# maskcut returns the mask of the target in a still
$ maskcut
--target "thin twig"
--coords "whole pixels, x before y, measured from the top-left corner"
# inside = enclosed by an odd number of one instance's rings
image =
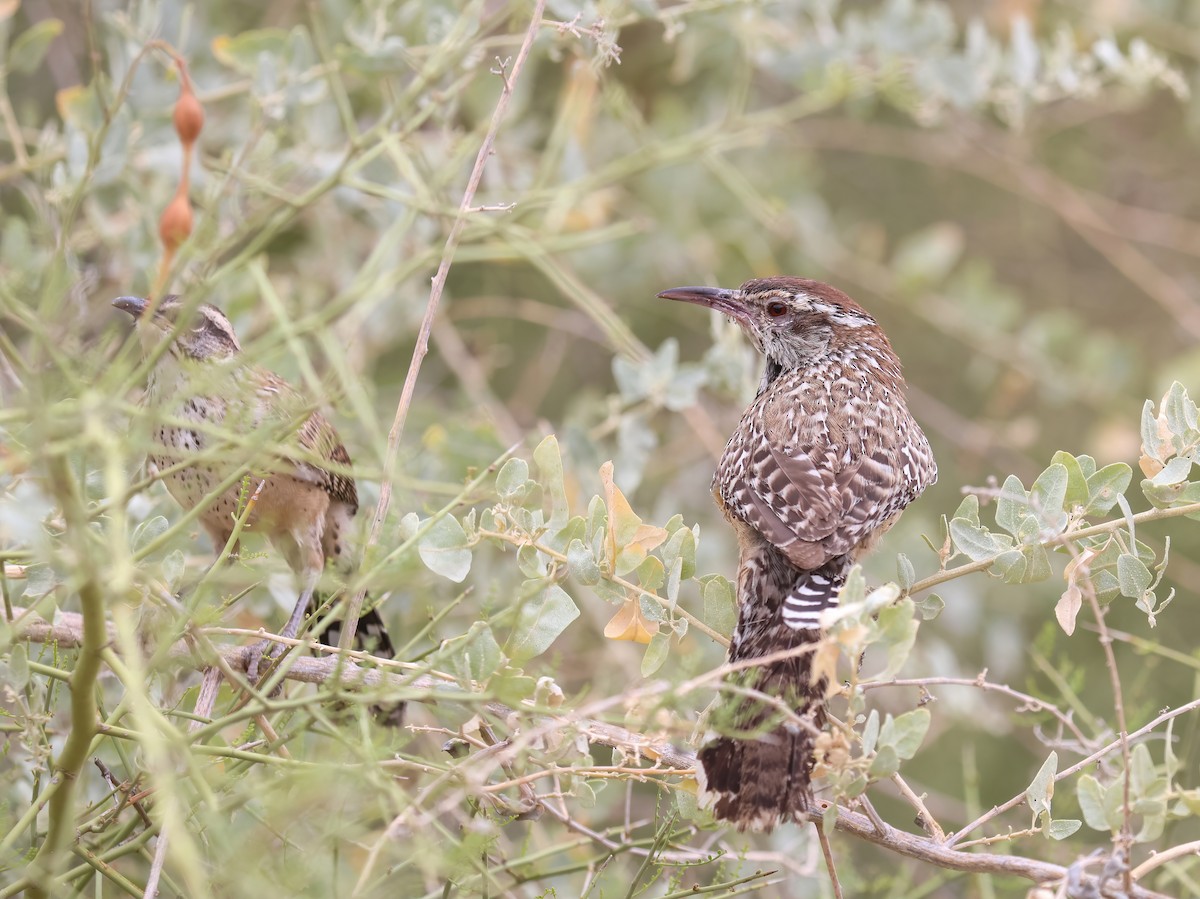
[[[944,830],[929,811],[922,798],[913,791],[899,774],[895,773],[890,778],[905,798],[917,811],[920,818],[919,823],[923,830],[939,843],[944,842],[946,838]]]
[[[1019,805],[1026,800],[1023,791],[1003,804],[993,808],[959,830],[948,839],[946,845],[953,847],[965,836],[1002,813]],[[1192,711],[1200,710],[1200,697],[1184,705],[1163,713],[1141,728],[1128,735],[1128,740],[1132,741],[1152,731],[1163,723]],[[1122,745],[1123,736],[1107,744],[1075,764],[1057,774],[1054,779],[1056,783],[1095,763]]]
[[[989,558],[940,571],[913,584],[906,593],[911,596],[925,591],[941,584],[975,572],[984,571],[992,565],[995,559]],[[1127,526],[1127,519],[1123,517],[1077,530],[1065,532],[1041,541],[1042,546],[1048,547],[1066,544],[1077,540],[1112,532]],[[1195,514],[1200,511],[1200,502],[1160,509],[1151,509],[1134,515],[1131,519],[1135,524]]]
[[[1133,869],[1130,873],[1133,880],[1138,880],[1152,870],[1177,858],[1200,854],[1200,840],[1174,846],[1155,854]]]
[[[1072,718],[1056,706],[1044,700],[1014,689],[1006,685],[987,681],[984,677],[986,671],[975,678],[929,677],[858,683],[858,688],[863,691],[885,687],[917,686],[922,688],[932,686],[957,686],[972,687],[986,691],[999,693],[1024,702],[1027,707],[1016,711],[1026,711],[1034,712],[1045,711],[1051,713],[1061,725],[1070,730],[1081,745],[1086,746],[1090,742],[1079,729]]]
[[[1040,883],[1060,883],[1068,872],[1061,866],[1021,857],[963,852],[952,847],[961,837],[1024,800],[1023,793],[1002,806],[997,806],[940,845],[927,837],[902,832],[879,820],[839,807],[837,829],[876,844],[892,852],[947,869],[977,873],[1010,874]],[[578,731],[590,741],[654,760],[660,765],[685,771],[697,767],[696,755],[663,740],[603,722],[587,719],[581,711],[552,715],[515,709],[496,703],[486,703],[488,712],[505,720],[533,712],[534,722],[508,741],[503,753],[497,752],[485,761],[494,766],[527,743],[548,733]],[[469,695],[428,675],[412,680],[380,671],[362,669],[353,664],[337,667],[335,658],[316,659],[300,658],[287,675],[289,679],[320,684],[338,678],[348,686],[375,687],[385,685],[413,690],[443,688],[448,695]],[[82,639],[82,615],[60,611],[56,625],[29,614],[17,638],[42,642],[56,641],[64,648],[78,646]],[[1132,741],[1176,717],[1200,709],[1200,698],[1163,714],[1128,736]],[[1056,781],[1068,777],[1120,747],[1120,741],[1114,741],[1057,775]],[[220,652],[233,668],[245,669],[249,647],[230,647]],[[183,640],[171,651],[171,657],[194,664],[194,654]],[[728,666],[724,666],[688,682],[690,690],[722,675]],[[1163,895],[1135,885],[1129,899],[1167,899]],[[595,702],[586,711],[598,711],[616,704],[624,705],[630,696]],[[634,698],[662,691],[662,684],[650,684],[630,695]],[[812,821],[821,818],[821,808],[809,812]],[[13,608],[19,620],[27,609]],[[461,781],[464,772],[458,770],[452,777]],[[461,798],[455,795],[448,800],[456,804]]]
[[[1108,632],[1105,620],[1105,611],[1101,606],[1096,595],[1093,583],[1089,577],[1077,578],[1077,583],[1089,603],[1100,632],[1099,639],[1105,658],[1113,693],[1114,712],[1117,720],[1118,736],[1123,763],[1122,828],[1116,840],[1124,856],[1128,861],[1133,843],[1132,825],[1131,784],[1131,757],[1120,676],[1112,646],[1112,639]],[[1130,868],[1127,863],[1123,868],[1124,889],[1127,893],[1131,889],[1133,881]],[[1079,555],[1073,546],[1069,546],[1073,557],[1078,560]]]
[[[194,731],[201,727],[204,719],[210,718],[218,695],[222,675],[218,668],[210,667],[205,670],[202,682],[194,708],[195,719],[189,723],[189,731]],[[158,892],[158,885],[165,862],[169,843],[169,833],[165,822],[157,837],[155,852],[143,894],[143,899],[154,899]]]
[[[833,890],[835,899],[843,899],[843,893],[836,869],[831,847],[822,821],[814,821],[814,827],[816,831],[827,870]]]
[[[390,504],[398,452],[422,363],[427,352],[430,335],[456,249],[467,221],[488,158],[492,155],[495,139],[513,93],[513,88],[528,56],[541,24],[545,0],[537,0],[528,30],[518,53],[503,81],[503,86],[488,128],[478,153],[459,207],[459,211],[447,237],[438,269],[433,279],[430,293],[388,439],[379,497],[368,537],[363,546],[361,558],[365,560],[370,551],[379,541]],[[352,647],[366,591],[365,585],[355,590],[350,600],[339,642],[339,648],[344,650]]]

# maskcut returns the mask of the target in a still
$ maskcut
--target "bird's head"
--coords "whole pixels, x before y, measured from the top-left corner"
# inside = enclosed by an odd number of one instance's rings
[[[146,351],[164,340],[170,340],[169,352],[176,357],[202,362],[230,360],[242,350],[231,323],[218,308],[205,302],[190,308],[176,295],[167,295],[157,302],[144,298],[129,296],[120,297],[113,301],[113,306],[131,315],[136,321],[139,334]]]
[[[774,277],[747,281],[738,289],[703,287],[680,287],[661,292],[658,297],[692,303],[715,309],[736,321],[759,350],[774,364],[785,371],[813,364],[837,345],[886,341],[874,318],[843,292],[822,282],[792,277]]]

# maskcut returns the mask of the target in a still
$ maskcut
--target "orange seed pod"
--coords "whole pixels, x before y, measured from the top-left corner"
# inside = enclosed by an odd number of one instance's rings
[[[190,145],[195,142],[202,128],[204,121],[204,114],[202,106],[191,89],[190,81],[185,80],[181,87],[181,91],[173,112],[173,122],[178,135],[183,144]]]
[[[160,219],[159,230],[160,239],[167,250],[173,252],[191,233],[193,221],[193,214],[190,202],[186,193],[180,190],[165,209]]]

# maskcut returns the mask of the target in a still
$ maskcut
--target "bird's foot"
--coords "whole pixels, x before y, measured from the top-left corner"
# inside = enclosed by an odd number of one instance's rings
[[[250,683],[257,684],[268,675],[269,675],[275,663],[283,653],[284,647],[271,640],[262,640],[250,648],[246,671]],[[278,694],[279,689],[278,685],[271,695]],[[260,680],[260,670],[262,676]]]

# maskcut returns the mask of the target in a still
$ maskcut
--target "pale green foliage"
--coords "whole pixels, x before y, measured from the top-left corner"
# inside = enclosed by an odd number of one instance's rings
[[[30,5],[0,4],[0,583],[6,605],[76,613],[97,593],[116,655],[92,689],[77,692],[107,726],[88,750],[112,770],[115,784],[87,762],[69,775],[75,786],[55,895],[141,894],[163,829],[169,834],[161,896],[691,895],[819,890],[800,828],[768,837],[713,831],[693,781],[672,769],[719,721],[703,712],[719,693],[723,643],[735,626],[735,548],[706,488],[714,459],[759,380],[759,361],[733,324],[653,297],[674,284],[735,284],[752,275],[810,274],[846,288],[880,318],[904,361],[916,413],[931,433],[942,483],[907,512],[876,556],[854,571],[813,661],[828,678],[831,717],[819,748],[824,814],[847,896],[957,894],[972,886],[833,831],[840,801],[866,796],[895,827],[912,830],[893,789],[907,782],[948,832],[1006,801],[1028,805],[984,821],[958,841],[1068,865],[1110,845],[1129,817],[1137,860],[1180,843],[1200,812],[1190,720],[1172,718],[1136,737],[1128,773],[1091,599],[1109,614],[1130,731],[1194,698],[1194,619],[1167,547],[1196,554],[1198,412],[1181,383],[1143,411],[1141,493],[1131,490],[1137,407],[1173,380],[1195,386],[1190,294],[1157,267],[1160,257],[1195,255],[1187,186],[1161,174],[1189,170],[1193,61],[1167,56],[1199,27],[1186,13],[1033,8],[1036,20],[955,19],[957,6],[935,3],[551,3],[471,203],[394,466],[386,436],[443,247],[533,5],[328,1],[257,8],[222,3],[90,5],[77,22],[33,21]],[[275,628],[296,593],[279,556],[250,529],[233,565],[139,468],[163,411],[134,402],[146,379],[115,296],[152,289],[159,217],[179,183],[179,145],[170,122],[179,76],[151,40],[168,40],[183,54],[207,116],[192,167],[196,225],[171,271],[168,287],[219,304],[235,321],[248,361],[271,367],[328,410],[355,462],[361,521],[347,575],[330,572],[323,591],[366,588],[407,665],[372,689],[289,683],[282,698],[221,691],[211,716],[193,729],[193,650],[253,641],[258,627]],[[79,652],[15,637],[0,618],[0,683],[5,691],[0,897],[24,870],[52,815],[44,807],[70,726]],[[225,432],[212,460],[263,464],[283,452],[275,438]],[[1175,860],[1141,879],[1168,892],[1197,893],[1196,861]],[[371,703],[405,698],[410,727],[396,734],[376,727]],[[362,550],[385,478],[393,488],[378,542]],[[245,509],[253,479],[233,476]]]

